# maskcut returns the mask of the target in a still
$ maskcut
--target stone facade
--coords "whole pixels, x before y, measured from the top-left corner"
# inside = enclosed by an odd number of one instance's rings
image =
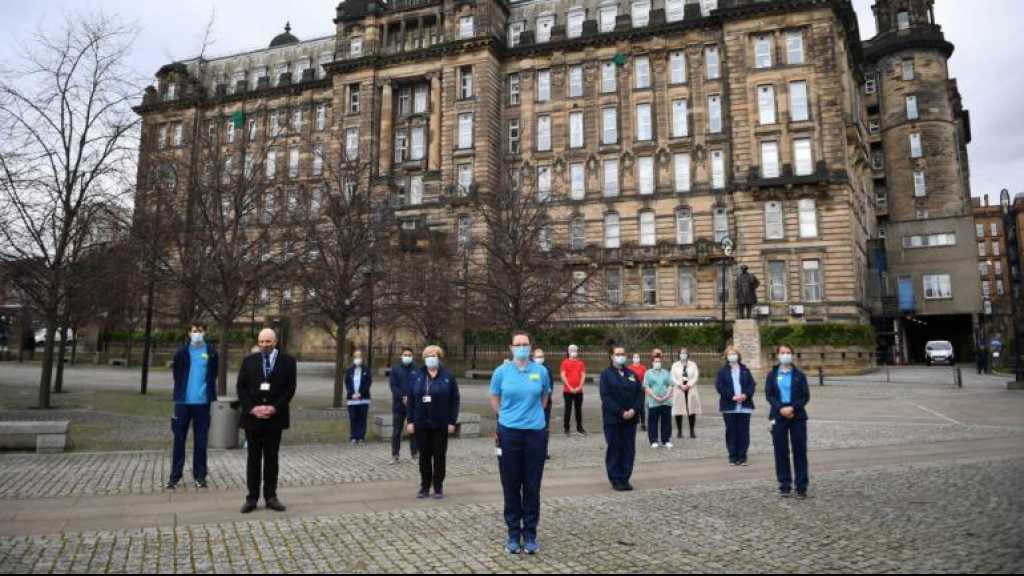
[[[510,176],[551,183],[553,237],[604,269],[588,287],[616,301],[616,318],[646,322],[705,322],[719,318],[718,288],[724,263],[731,294],[735,269],[744,264],[761,279],[758,314],[763,322],[867,321],[875,305],[868,256],[869,240],[877,237],[875,175],[871,170],[871,144],[863,91],[864,50],[851,3],[845,0],[653,0],[649,2],[456,0],[348,0],[337,7],[335,35],[302,43],[286,32],[267,50],[165,66],[142,106],[144,140],[173,139],[175,123],[196,127],[245,109],[261,139],[273,110],[288,117],[302,109],[309,120],[284,135],[280,149],[300,148],[298,177],[289,177],[288,152],[278,154],[282,188],[309,188],[313,146],[324,145],[335,158],[354,134],[360,159],[371,164],[373,190],[391,199],[402,229],[455,234],[460,218],[474,218],[462,194],[504,186]],[[925,126],[929,184],[937,189],[926,201],[935,214],[963,215],[966,183],[963,123],[954,121],[960,106],[946,97],[944,60],[932,53],[920,60],[922,89],[937,96],[921,99],[924,114],[943,118]],[[887,115],[884,151],[893,155],[890,191],[911,177],[897,159],[897,144],[910,128]],[[186,154],[190,144],[188,128],[179,148],[169,145],[153,154]],[[608,311],[580,311],[576,319],[583,322],[608,319]],[[725,235],[735,240],[736,252],[728,257],[717,244]],[[287,314],[273,305],[282,298],[270,294],[265,314]],[[320,105],[328,106],[326,127],[317,128]],[[884,97],[897,101],[902,93],[893,90]]]

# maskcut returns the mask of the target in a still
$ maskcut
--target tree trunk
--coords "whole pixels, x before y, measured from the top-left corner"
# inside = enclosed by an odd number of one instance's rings
[[[72,340],[71,358],[70,361],[71,366],[75,366],[77,358],[77,348],[79,340],[78,335],[79,331],[77,327],[73,327],[72,332],[73,339]]]
[[[334,381],[334,393],[333,408],[341,408],[343,404],[344,388],[345,358],[345,336],[343,330],[339,327],[336,339]]]
[[[52,314],[48,316],[46,323],[46,334],[44,348],[44,355],[39,387],[38,409],[48,409],[51,407],[50,400],[50,395],[55,342],[55,335],[57,328],[56,314]]]
[[[54,388],[54,393],[59,394],[63,393],[63,379],[65,363],[65,356],[67,344],[67,328],[62,326],[60,329],[60,337],[59,354],[57,360],[57,367]]]
[[[148,380],[150,364],[152,344],[152,324],[154,304],[154,281],[150,279],[147,289],[146,315],[144,339],[144,349],[142,361],[142,367],[140,387],[142,395],[146,395],[148,390]],[[129,355],[129,364],[130,362],[130,353]]]

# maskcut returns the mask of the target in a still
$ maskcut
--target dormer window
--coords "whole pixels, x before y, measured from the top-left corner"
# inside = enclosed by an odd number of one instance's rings
[[[168,83],[166,88],[165,99],[169,101],[177,98],[177,84],[172,82],[173,83]]]
[[[554,15],[546,15],[537,18],[536,33],[536,43],[545,43],[550,41],[551,35],[551,29],[553,28],[555,21]]]
[[[475,35],[474,28],[474,21],[473,16],[465,16],[460,18],[459,23],[459,39],[466,39],[471,38]]]
[[[583,23],[585,19],[586,12],[584,8],[580,7],[569,10],[567,17],[567,34],[569,38],[576,38],[582,36]]]
[[[350,56],[353,58],[358,58],[362,56],[363,52],[363,41],[362,37],[358,36],[354,37],[350,40]]]
[[[897,14],[897,26],[898,30],[905,30],[909,29],[910,25],[910,15],[908,11],[902,11]]]

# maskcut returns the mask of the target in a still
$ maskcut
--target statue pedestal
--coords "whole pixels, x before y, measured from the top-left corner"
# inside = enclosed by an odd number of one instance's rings
[[[749,368],[759,388],[763,386],[765,373],[763,369],[759,328],[755,319],[736,319],[734,326],[733,343],[739,352],[743,363]]]

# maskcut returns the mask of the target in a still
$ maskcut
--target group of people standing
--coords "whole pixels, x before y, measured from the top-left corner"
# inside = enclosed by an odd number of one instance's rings
[[[489,389],[490,403],[497,420],[495,446],[504,497],[504,516],[509,533],[504,547],[510,553],[537,554],[541,486],[548,447],[553,376],[542,350],[533,348],[528,334],[516,331],[509,346],[510,358],[494,370]],[[652,449],[672,448],[672,419],[676,425],[676,439],[683,438],[683,423],[687,421],[690,438],[696,438],[696,417],[702,413],[698,367],[684,348],[668,369],[661,349],[652,351],[648,368],[636,353],[628,365],[625,347],[617,346],[608,351],[610,363],[599,375],[606,471],[613,491],[630,491],[636,452],[637,427],[645,424]],[[421,352],[422,366],[417,365],[413,349],[404,347],[400,362],[389,371],[393,425],[391,441],[392,463],[399,463],[403,434],[408,433],[411,458],[419,460],[420,484],[416,497],[443,499],[448,437],[456,432],[461,401],[457,378],[443,366],[444,351],[439,346],[428,346]],[[248,492],[241,513],[255,511],[261,492],[268,510],[285,511],[277,496],[278,462],[282,433],[290,426],[289,405],[296,391],[296,360],[278,349],[275,331],[267,329],[259,334],[258,351],[243,359],[236,385],[248,452],[247,473]],[[195,321],[190,328],[190,342],[177,351],[173,363],[175,409],[172,424],[174,439],[171,474],[166,487],[174,490],[182,479],[187,435],[191,425],[194,435],[193,473],[197,488],[207,487],[206,442],[210,418],[210,403],[215,401],[219,358],[215,349],[205,341],[206,325]],[[793,348],[783,345],[776,350],[778,363],[767,376],[765,384],[780,494],[806,496],[809,482],[807,460],[807,411],[809,388],[806,377],[793,363]],[[736,348],[729,346],[715,380],[730,465],[746,466],[756,382]],[[372,374],[357,350],[345,376],[352,445],[364,443],[371,396]],[[574,344],[559,367],[565,403],[564,431],[569,436],[574,415],[578,434],[584,434],[582,410],[587,368]]]

